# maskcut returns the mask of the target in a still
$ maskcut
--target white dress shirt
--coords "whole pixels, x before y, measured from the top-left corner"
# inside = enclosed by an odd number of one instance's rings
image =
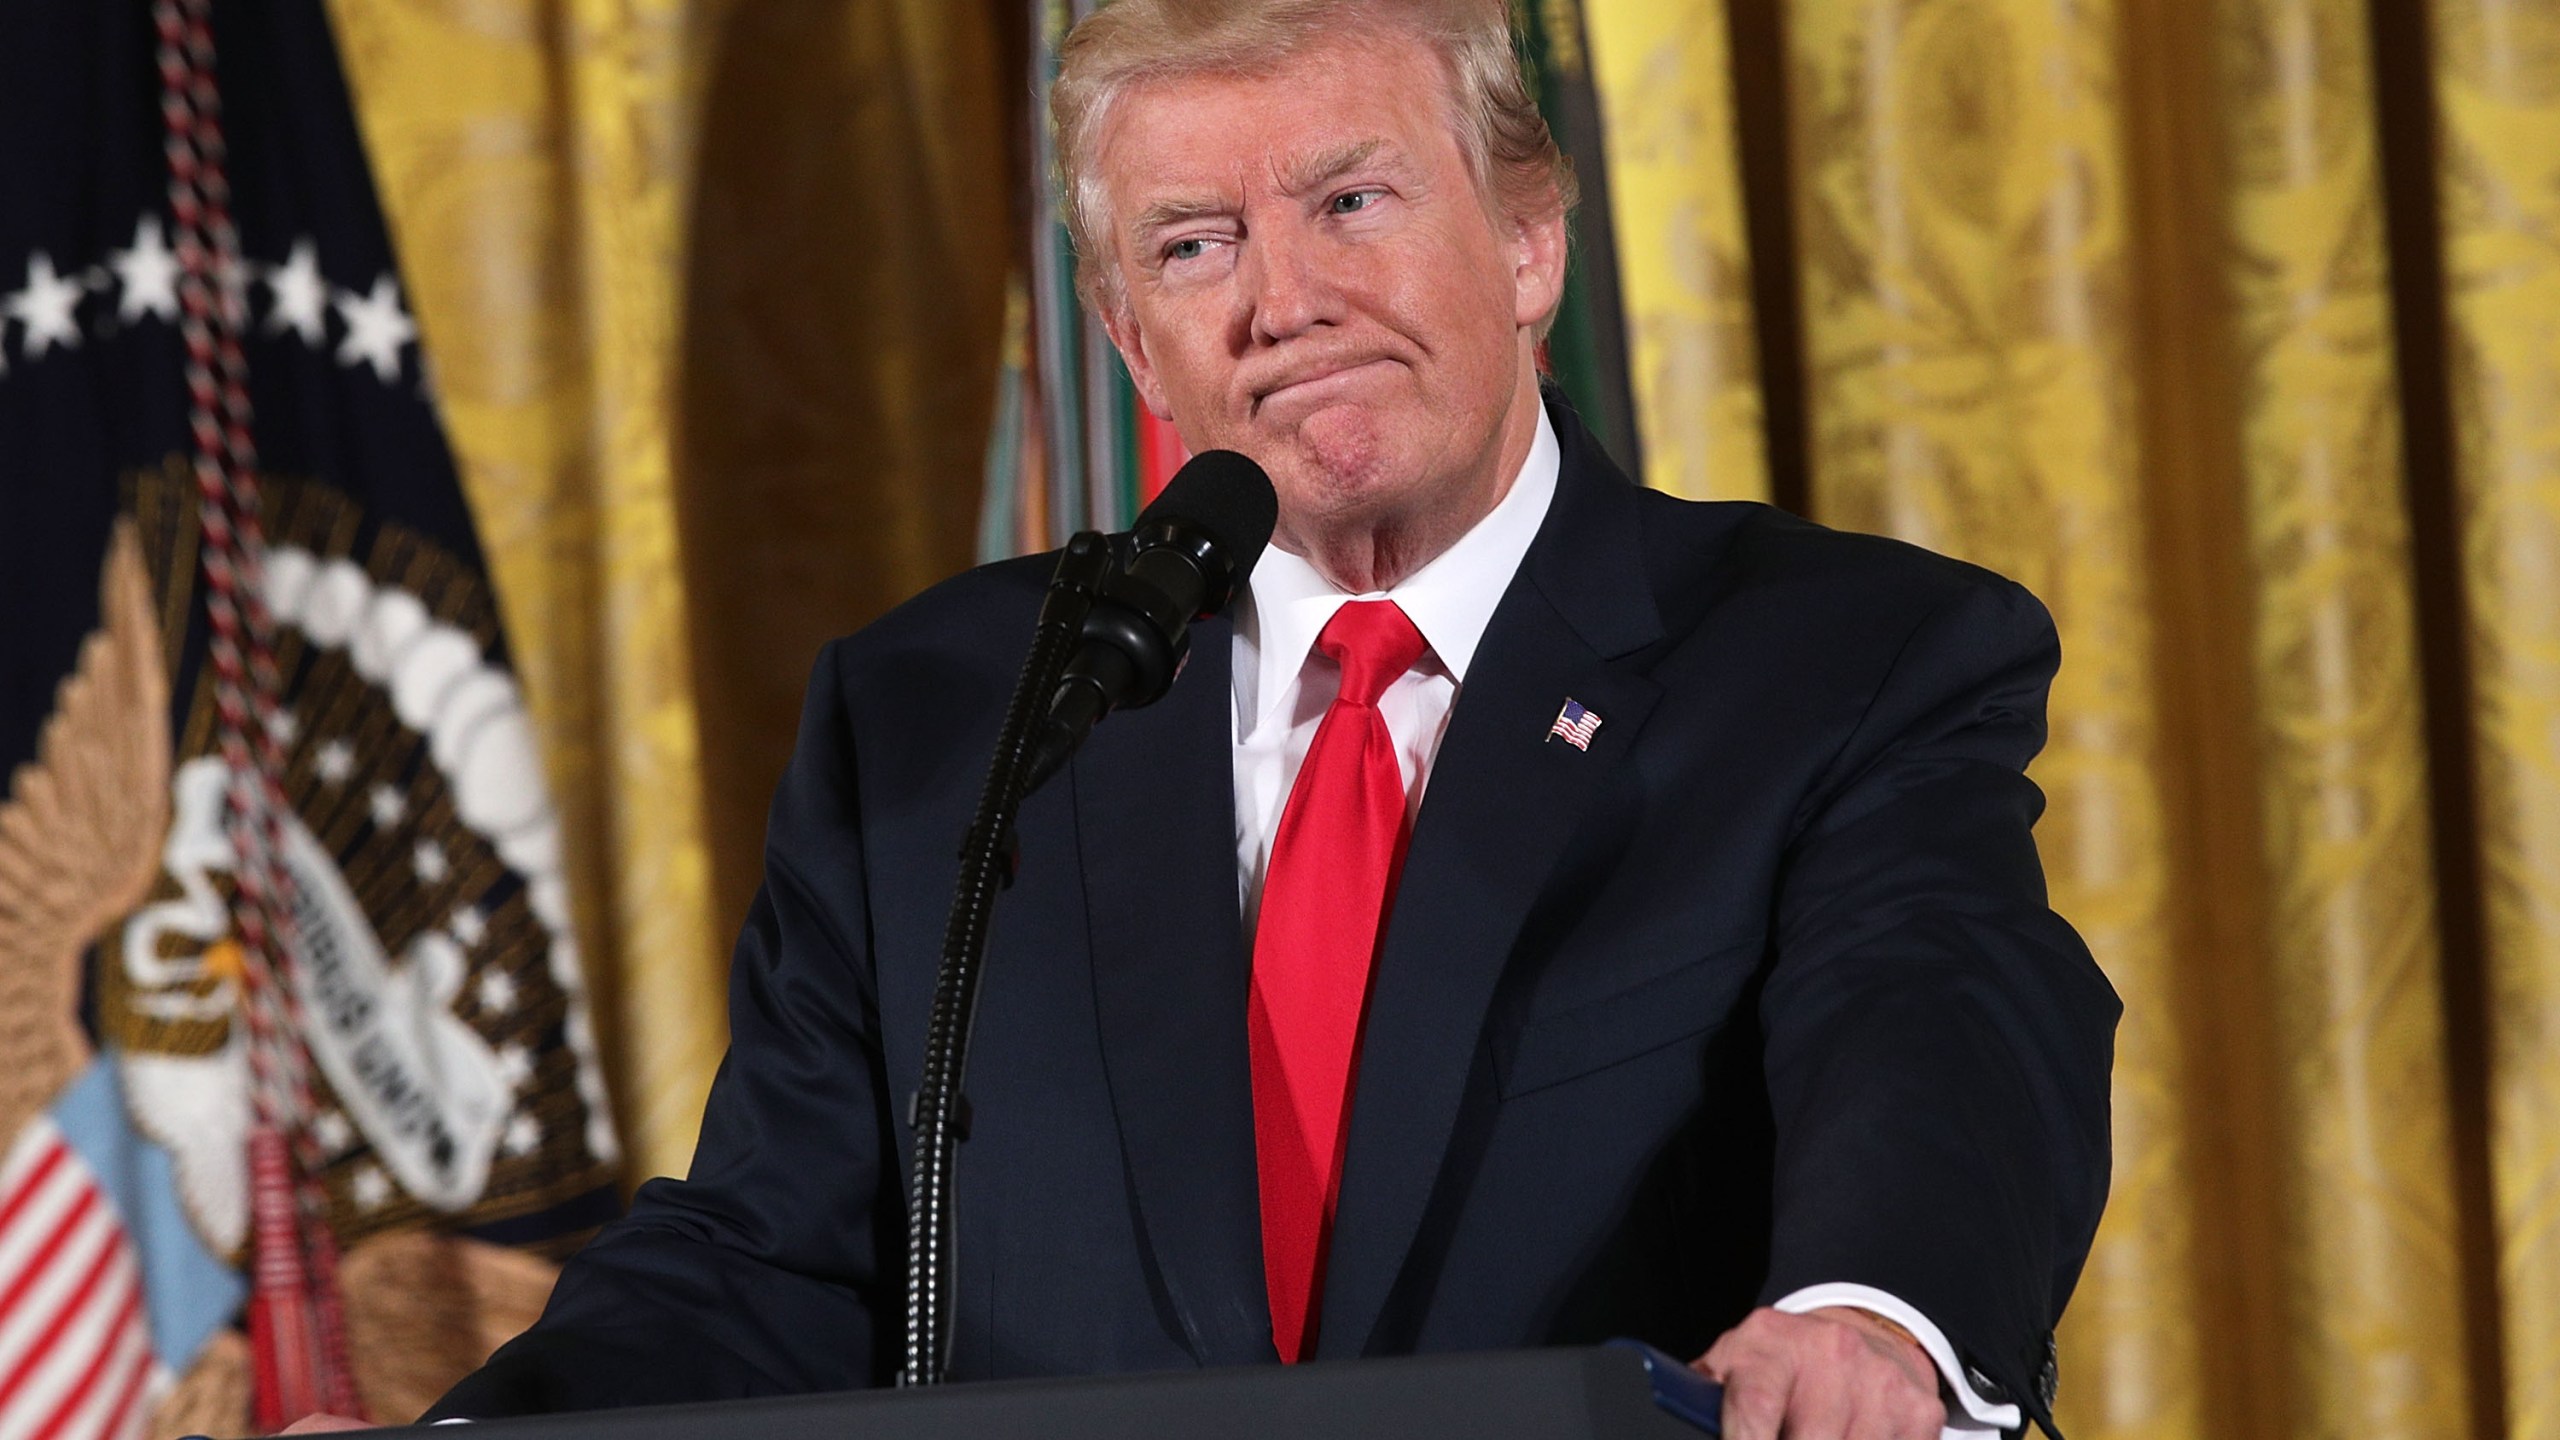
[[[1414,624],[1428,646],[1414,668],[1388,686],[1377,702],[1394,743],[1411,815],[1422,802],[1432,765],[1476,647],[1549,509],[1558,481],[1561,450],[1542,408],[1536,435],[1520,472],[1496,507],[1440,556],[1391,589],[1353,596],[1336,589],[1303,558],[1274,547],[1266,550],[1235,607],[1233,638],[1233,758],[1238,876],[1244,933],[1251,942],[1265,869],[1290,788],[1339,685],[1339,667],[1314,644],[1341,605],[1355,599],[1392,599]],[[2016,1404],[1991,1404],[1975,1392],[1945,1335],[1918,1310],[1888,1293],[1855,1283],[1830,1283],[1799,1289],[1774,1306],[1790,1314],[1836,1305],[1862,1309],[1891,1320],[1916,1337],[1938,1367],[1951,1414],[1941,1440],[1977,1440],[2024,1424]]]

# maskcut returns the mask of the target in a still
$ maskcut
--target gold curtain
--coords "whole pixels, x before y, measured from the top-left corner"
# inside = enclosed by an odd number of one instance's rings
[[[678,549],[668,405],[693,67],[686,5],[680,1],[332,0],[330,15],[466,492],[473,505],[563,815],[575,917],[623,1132],[638,1173],[683,1169],[707,1071],[722,1042],[696,707]]]
[[[2097,1384],[2072,1377],[2075,1429],[2105,1437],[2204,1434],[2203,1350],[2193,1332],[2144,1322],[2198,1306],[2196,1218],[2185,1207],[2205,1168],[2185,1101],[2190,1035],[2170,1003],[2182,954],[2181,875],[2166,840],[2179,799],[2168,777],[2174,715],[2149,674],[2164,585],[2138,545],[2144,499],[2131,312],[2130,212],[2114,8],[1822,0],[1793,9],[1788,36],[1814,513],[1829,522],[1896,534],[2018,577],[2053,609],[2068,659],[2053,694],[2051,742],[2036,771],[2053,802],[2039,834],[2057,908],[2077,924],[2124,996],[2115,1120],[2120,1159],[2109,1220],[2091,1257],[2064,1358],[2075,1370],[2103,1350]]]
[[[2281,1320],[2293,1373],[2294,1422],[2316,1433],[2458,1434],[2468,1425],[2437,936],[2411,568],[2367,16],[2354,0],[2250,0],[2224,7],[2212,36],[2228,137],[2225,280],[2233,317],[2225,368],[2246,404],[2241,432],[2263,864],[2274,1025],[2264,1041],[2283,1062],[2272,1097],[2282,1154],[2272,1226],[2283,1257]]]
[[[726,950],[759,874],[763,811],[795,732],[801,692],[818,645],[968,561],[1001,304],[1011,69],[992,7],[917,0],[735,4],[727,0],[329,0],[332,21],[459,465],[489,556],[568,832],[575,911],[634,1179],[684,1171],[724,1032]]]
[[[1608,140],[1609,192],[1646,484],[1693,499],[1769,499],[1769,493],[1746,230],[1734,133],[1734,101],[1728,31],[1717,0],[1582,0],[1582,17]]]
[[[2560,706],[2560,78],[2560,12],[2547,4],[2438,0],[2430,28],[2389,0],[1802,0],[1787,7],[1783,58],[1788,78],[1785,194],[1801,308],[1813,513],[1973,558],[2025,580],[2054,608],[2066,654],[2039,776],[2052,801],[2040,834],[2059,909],[2079,923],[2129,1005],[2117,1060],[2115,1195],[2064,1333],[2063,1421],[2075,1436],[2560,1436]],[[2436,520],[2460,543],[2420,543]]]
[[[761,842],[769,797],[787,759],[817,649],[973,560],[979,480],[994,403],[1010,219],[1015,37],[997,27],[993,5],[942,0],[761,0],[728,6],[710,46],[682,359],[682,526],[693,609],[718,923],[734,930],[762,873]]]
[[[2471,682],[2470,733],[2476,771],[2489,1014],[2486,1035],[2494,1177],[2497,1278],[2511,1434],[2526,1440],[2560,1440],[2560,8],[2515,0],[2433,0],[2433,54],[2455,470],[2459,483],[2459,541]]]

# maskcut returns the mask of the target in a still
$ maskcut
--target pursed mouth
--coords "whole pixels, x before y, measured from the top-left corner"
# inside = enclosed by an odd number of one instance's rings
[[[1291,377],[1271,387],[1257,391],[1254,396],[1253,407],[1256,412],[1275,398],[1318,390],[1329,385],[1354,382],[1364,373],[1376,367],[1396,363],[1387,357],[1378,356]]]

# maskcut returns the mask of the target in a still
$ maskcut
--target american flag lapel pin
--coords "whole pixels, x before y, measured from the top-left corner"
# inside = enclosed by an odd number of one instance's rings
[[[1587,751],[1594,734],[1603,722],[1601,716],[1568,697],[1546,736],[1549,740],[1560,736],[1578,750]]]

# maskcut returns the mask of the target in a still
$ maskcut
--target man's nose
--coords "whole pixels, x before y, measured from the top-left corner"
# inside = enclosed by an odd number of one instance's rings
[[[1340,320],[1340,290],[1330,273],[1331,260],[1320,239],[1287,225],[1263,226],[1246,245],[1246,285],[1253,339],[1262,344],[1275,343]]]

